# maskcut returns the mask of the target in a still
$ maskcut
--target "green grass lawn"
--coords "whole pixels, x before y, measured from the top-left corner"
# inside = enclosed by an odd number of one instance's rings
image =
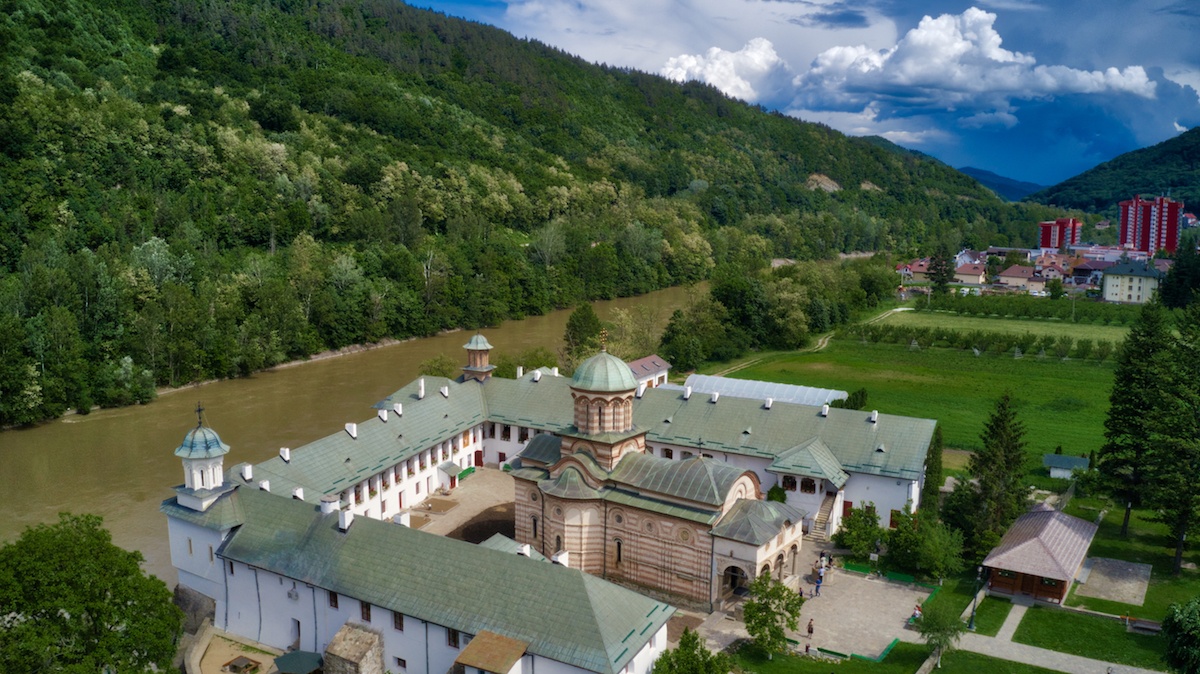
[[[1097,498],[1075,498],[1067,508],[1066,512],[1093,522],[1101,509],[1108,510],[1088,552],[1089,556],[1109,558],[1148,564],[1153,566],[1151,579],[1143,605],[1137,606],[1076,595],[1073,588],[1066,604],[1116,615],[1130,615],[1138,618],[1161,621],[1171,603],[1183,603],[1200,594],[1200,571],[1184,569],[1179,577],[1172,575],[1174,546],[1165,526],[1148,520],[1149,512],[1136,510],[1132,514],[1128,538],[1119,535],[1124,510]],[[1199,555],[1193,551],[1185,550],[1184,562],[1196,562]]]
[[[745,643],[732,652],[736,670],[748,674],[828,674],[831,670],[841,674],[913,674],[927,658],[930,651],[925,645],[898,643],[881,663],[850,659],[835,663],[823,659],[779,654],[769,661],[762,650],[749,643]]]
[[[730,376],[851,391],[865,386],[869,394],[868,408],[892,414],[937,419],[942,426],[947,447],[973,449],[980,446],[979,435],[1002,390],[1013,392],[1020,420],[1026,424],[1027,453],[1032,457],[1030,469],[1040,466],[1040,457],[1061,444],[1067,454],[1085,454],[1103,443],[1103,427],[1112,381],[1112,364],[1030,358],[1016,359],[988,354],[976,358],[970,351],[936,348],[913,351],[904,345],[863,343],[852,339],[835,339],[821,352],[770,355]]]
[[[987,636],[995,636],[999,631],[1012,608],[1012,603],[1006,599],[1001,599],[993,597],[986,597],[977,605],[975,621],[976,633]]]
[[[1128,332],[1128,327],[1087,323],[1073,323],[1055,320],[965,316],[944,312],[927,312],[908,311],[892,314],[881,320],[879,324],[928,328],[946,328],[958,331],[981,331],[1017,334],[1054,335],[1067,335],[1077,339],[1107,340],[1116,343],[1122,342]]]
[[[933,670],[936,672],[982,674],[1051,674],[1055,671],[1021,663],[1008,661],[981,654],[959,650],[952,650],[942,656],[942,668]]]
[[[1129,634],[1120,621],[1057,609],[1035,606],[1027,611],[1014,635],[1015,642],[1114,663],[1160,670],[1167,668],[1163,659],[1166,641],[1159,635]]]

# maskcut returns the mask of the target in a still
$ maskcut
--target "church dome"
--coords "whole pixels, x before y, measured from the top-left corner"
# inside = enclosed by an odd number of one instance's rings
[[[476,333],[463,348],[469,350],[491,350],[493,347],[483,335],[479,333]]]
[[[629,391],[637,388],[638,384],[629,366],[621,359],[610,354],[606,350],[584,361],[575,371],[572,384],[573,388],[589,391],[600,392],[612,392]]]
[[[181,445],[175,450],[174,454],[185,459],[204,459],[222,456],[229,452],[230,447],[221,441],[217,433],[211,429],[203,426],[198,426],[190,431],[185,437]]]

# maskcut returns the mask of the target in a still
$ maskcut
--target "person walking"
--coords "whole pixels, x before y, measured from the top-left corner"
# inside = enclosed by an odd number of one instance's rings
[[[814,596],[818,597],[821,596],[821,587],[823,580],[822,576],[818,576],[815,585]]]
[[[813,637],[814,629],[814,623],[813,619],[810,619],[807,625],[807,634],[810,641]]]

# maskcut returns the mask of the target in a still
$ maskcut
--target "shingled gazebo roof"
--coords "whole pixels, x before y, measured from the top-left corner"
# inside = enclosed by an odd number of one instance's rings
[[[1042,504],[1018,518],[1005,534],[998,546],[992,550],[982,564],[987,567],[1064,581],[1071,581],[1086,555],[1091,542],[1098,529],[1098,525],[1063,513]]]

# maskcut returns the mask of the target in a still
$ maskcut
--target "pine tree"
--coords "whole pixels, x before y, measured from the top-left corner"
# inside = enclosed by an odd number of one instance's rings
[[[1146,504],[1155,511],[1154,519],[1166,525],[1175,543],[1173,571],[1176,576],[1181,573],[1183,553],[1188,535],[1200,529],[1200,304],[1193,303],[1180,318],[1171,367],[1165,376],[1166,391],[1148,416],[1152,428],[1148,461],[1150,474],[1146,486]]]
[[[1027,492],[1024,482],[1025,447],[1024,426],[1017,418],[1011,394],[1006,391],[997,401],[995,410],[985,425],[981,438],[983,446],[971,456],[967,469],[977,481],[979,510],[975,515],[971,539],[976,552],[982,552],[994,546],[1007,528],[1024,509]]]
[[[1139,506],[1149,481],[1148,456],[1153,448],[1151,442],[1151,411],[1163,400],[1167,374],[1172,370],[1171,355],[1173,339],[1167,313],[1159,302],[1153,301],[1144,307],[1118,352],[1109,412],[1105,422],[1106,440],[1098,455],[1098,470],[1101,489],[1126,507],[1120,535],[1126,536],[1132,508]]]
[[[926,510],[932,513],[936,513],[939,505],[940,488],[943,482],[943,450],[944,446],[941,425],[935,427],[932,440],[926,457],[925,472],[925,481],[922,489],[920,506],[922,510]]]
[[[1184,236],[1177,249],[1175,263],[1168,272],[1159,290],[1159,296],[1164,305],[1169,308],[1184,308],[1192,302],[1195,292],[1200,291],[1200,255],[1196,252],[1197,237],[1193,235]]]
[[[943,244],[930,259],[927,270],[927,274],[935,294],[944,295],[949,291],[949,284],[954,278],[954,268],[952,259],[947,249]]]

